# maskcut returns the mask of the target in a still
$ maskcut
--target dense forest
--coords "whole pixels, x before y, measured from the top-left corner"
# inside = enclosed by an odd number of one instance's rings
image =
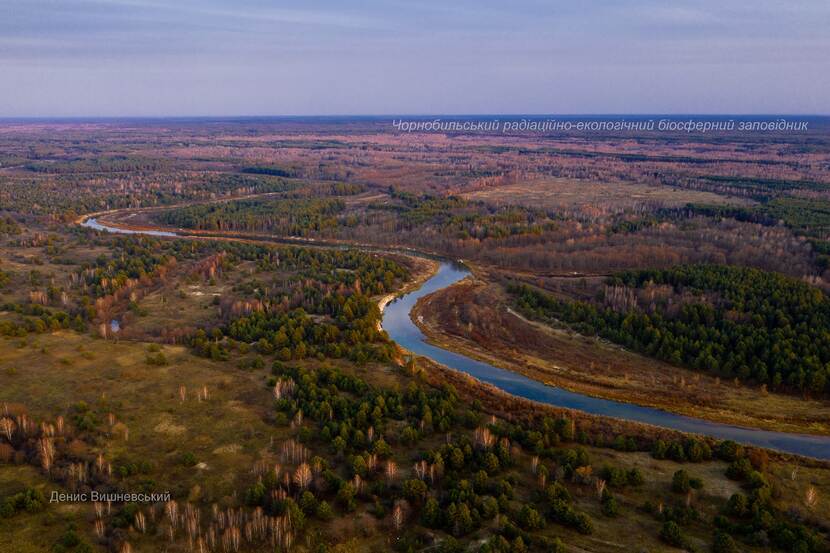
[[[804,283],[776,274],[749,268],[695,265],[663,270],[645,270],[620,273],[609,279],[600,301],[593,303],[561,300],[524,285],[511,285],[509,289],[524,312],[546,320],[559,320],[584,333],[595,334],[632,349],[675,364],[706,371],[725,378],[738,378],[800,391],[824,394],[830,391],[830,301],[823,292]],[[630,298],[623,306],[615,305],[614,298]]]
[[[260,293],[257,305],[263,307],[231,322],[225,332],[231,339],[249,344],[255,342],[259,352],[263,354],[276,353],[277,357],[284,360],[323,356],[338,358],[345,357],[360,363],[370,360],[389,361],[394,355],[394,346],[379,329],[380,311],[372,295],[392,291],[406,273],[396,264],[377,259],[377,264],[353,269],[354,273],[343,271],[317,273],[316,280],[310,271],[304,271],[301,276],[285,280],[268,287],[266,293]],[[369,282],[364,290],[360,274]],[[210,345],[205,341],[203,348]],[[347,278],[339,278],[340,273]]]
[[[334,183],[325,183],[308,186],[300,190],[271,198],[254,198],[218,203],[189,206],[160,212],[154,215],[155,219],[164,224],[182,228],[219,231],[266,231],[283,235],[306,236],[333,229],[347,222],[338,216],[346,210],[346,204],[339,196],[355,195],[365,191],[365,187],[356,184]]]
[[[228,268],[240,261],[253,261],[264,274],[273,276],[270,281],[249,281],[237,287],[236,296],[244,299],[225,306],[225,314],[228,324],[222,328],[204,329],[194,336],[193,344],[201,354],[216,358],[226,358],[228,349],[237,343],[254,345],[261,354],[275,354],[282,360],[324,357],[347,358],[360,363],[370,360],[387,361],[393,357],[394,346],[379,328],[380,312],[374,297],[397,289],[408,277],[407,269],[390,259],[351,250],[246,245],[231,243],[213,246],[207,250],[230,255],[221,262]],[[217,338],[226,335],[231,341],[222,343]],[[206,334],[212,330],[212,339]]]
[[[774,225],[780,221],[801,235],[817,238],[825,238],[830,227],[830,204],[825,200],[787,197],[774,199],[761,205],[750,207],[693,205],[688,207],[697,213],[709,216],[734,218],[743,221],[755,222],[766,225]]]
[[[287,194],[280,198],[242,200],[215,204],[191,206],[159,212],[154,216],[158,221],[171,226],[204,230],[265,231],[283,235],[308,236],[344,236],[357,226],[380,229],[384,232],[427,232],[451,239],[470,240],[483,240],[525,235],[539,235],[555,226],[554,221],[544,211],[515,206],[498,208],[452,196],[417,195],[390,189],[385,199],[371,202],[364,209],[349,210],[341,198],[325,196],[360,193],[362,189],[339,184],[326,188],[317,187],[306,194]]]
[[[350,514],[364,504],[375,517],[392,517],[396,551],[414,551],[429,545],[431,537],[422,528],[445,531],[450,537],[438,549],[443,552],[466,551],[460,540],[487,528],[488,535],[478,546],[479,553],[519,553],[532,550],[560,552],[567,550],[562,541],[544,530],[557,525],[589,536],[601,522],[580,508],[585,505],[584,486],[591,484],[601,519],[613,519],[627,514],[618,497],[645,484],[644,476],[638,468],[625,469],[609,464],[595,466],[584,444],[596,443],[597,437],[577,428],[570,419],[545,417],[530,423],[485,422],[476,401],[470,408],[460,405],[454,388],[426,389],[412,381],[405,390],[382,390],[361,379],[330,368],[307,370],[275,362],[271,372],[281,422],[310,420],[298,428],[298,445],[291,448],[297,467],[293,494],[284,492],[277,475],[268,475],[245,493],[247,503],[275,514],[290,512],[297,519],[328,520],[336,510]],[[713,521],[705,520],[689,499],[708,484],[681,468],[673,473],[670,497],[651,500],[634,507],[659,522],[659,538],[669,545],[691,551],[695,549],[685,534],[686,528],[703,524],[713,531],[712,552],[736,553],[741,543],[771,547],[777,550],[808,553],[825,550],[820,536],[773,505],[772,488],[764,475],[765,455],[747,452],[734,442],[722,442],[713,450],[706,442],[690,439],[685,441],[653,442],[652,457],[684,463],[702,463],[717,458],[730,463],[726,475],[742,484],[744,490],[734,494]],[[409,448],[414,466],[408,477],[394,459],[394,450]],[[624,452],[639,449],[633,438],[619,435],[609,446]],[[431,437],[446,432],[446,439],[436,446]],[[327,454],[315,457],[305,447]]]
[[[185,170],[157,173],[116,172],[103,177],[95,173],[65,173],[61,171],[48,177],[19,177],[13,179],[0,175],[0,204],[3,208],[22,214],[48,217],[69,222],[80,215],[102,210],[129,207],[167,205],[185,201],[214,199],[218,196],[284,192],[297,189],[301,182],[267,175],[252,175],[231,173],[209,174],[196,174]]]
[[[482,202],[473,202],[454,196],[417,195],[389,188],[390,202],[378,203],[369,206],[370,210],[388,211],[398,215],[395,225],[398,231],[412,231],[422,228],[438,231],[449,238],[482,240],[529,234],[539,235],[545,230],[550,230],[556,226],[551,216],[543,211],[519,206],[498,207],[488,206]]]
[[[28,162],[24,165],[24,169],[37,173],[60,174],[67,173],[106,173],[129,172],[150,172],[163,170],[170,167],[170,162],[165,160],[126,156],[104,156],[100,157]]]
[[[345,209],[345,204],[341,199],[320,199],[280,200],[243,200],[218,204],[202,205],[161,212],[156,216],[159,221],[176,227],[219,231],[223,230],[236,231],[268,231],[284,235],[303,236],[329,229],[335,228],[338,224],[337,215]]]

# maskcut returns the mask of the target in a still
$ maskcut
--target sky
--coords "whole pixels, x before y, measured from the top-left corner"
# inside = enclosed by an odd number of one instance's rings
[[[0,117],[420,114],[623,114],[635,113],[830,114],[830,0],[365,0],[287,1],[243,0],[0,0]]]

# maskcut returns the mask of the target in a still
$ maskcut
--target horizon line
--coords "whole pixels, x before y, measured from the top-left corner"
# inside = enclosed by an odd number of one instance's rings
[[[59,121],[108,121],[131,120],[236,120],[271,119],[291,120],[312,119],[380,119],[411,118],[418,119],[441,118],[549,118],[554,117],[577,118],[589,118],[610,117],[614,118],[633,117],[641,118],[648,117],[667,117],[671,118],[688,117],[715,117],[719,118],[730,117],[753,118],[774,117],[830,118],[830,113],[786,113],[764,112],[751,113],[701,112],[673,112],[661,113],[657,112],[605,113],[598,112],[594,113],[415,113],[359,114],[302,114],[298,115],[260,114],[170,115],[42,115],[0,116],[0,122],[36,121],[40,122]]]

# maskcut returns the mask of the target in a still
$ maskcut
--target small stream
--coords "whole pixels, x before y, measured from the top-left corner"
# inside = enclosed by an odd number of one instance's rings
[[[402,347],[418,355],[425,356],[452,369],[463,372],[513,395],[546,404],[583,411],[587,413],[650,424],[684,432],[699,434],[821,459],[830,460],[830,436],[819,436],[761,430],[713,422],[643,406],[588,396],[547,385],[519,374],[429,344],[426,337],[411,319],[410,314],[418,299],[449,286],[467,277],[471,273],[462,266],[445,261],[440,263],[439,270],[418,289],[397,298],[386,305],[383,313],[382,326],[393,340]],[[88,218],[81,225],[97,230],[128,234],[142,234],[171,237],[187,235],[163,231],[122,229],[103,225],[94,218]]]

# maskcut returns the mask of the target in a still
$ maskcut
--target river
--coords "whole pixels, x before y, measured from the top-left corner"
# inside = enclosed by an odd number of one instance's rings
[[[694,433],[826,460],[830,460],[830,437],[769,431],[742,427],[714,422],[638,405],[593,397],[550,386],[524,376],[430,344],[426,337],[412,320],[410,314],[418,299],[458,282],[470,274],[464,266],[442,261],[437,272],[417,289],[405,294],[385,305],[381,326],[397,344],[415,354],[427,357],[452,369],[463,372],[513,395],[538,402],[582,411],[587,413],[650,424],[684,432]],[[142,233],[157,236],[185,236],[173,232],[146,230],[127,230],[103,225],[93,218],[88,218],[81,225],[98,230],[135,234]]]

